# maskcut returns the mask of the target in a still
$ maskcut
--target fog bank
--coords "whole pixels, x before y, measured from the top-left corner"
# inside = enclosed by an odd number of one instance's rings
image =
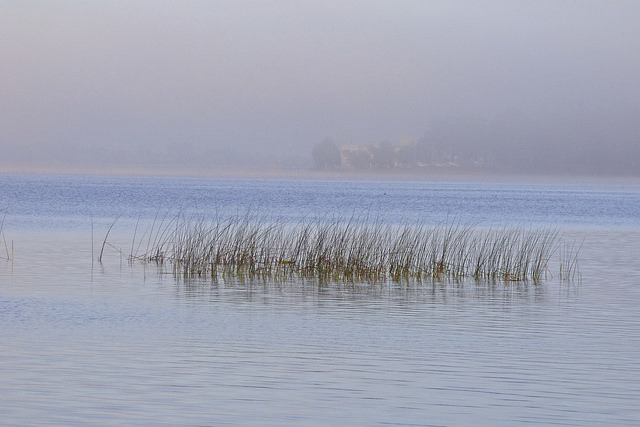
[[[398,148],[409,141],[428,150],[482,160],[485,168],[500,172],[607,174],[640,174],[640,140],[640,44],[640,4],[636,1],[320,1],[191,1],[77,2],[63,1],[32,2],[4,1],[0,6],[0,170],[201,170],[312,169],[314,146],[328,138],[340,146],[363,146],[386,143]]]

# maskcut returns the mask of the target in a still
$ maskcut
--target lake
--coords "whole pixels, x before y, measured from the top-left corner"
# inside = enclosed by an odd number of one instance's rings
[[[636,181],[538,181],[242,179],[0,174],[0,212],[3,216],[0,249],[0,415],[3,425],[475,425],[508,426],[521,425],[634,426],[640,423],[640,184]],[[171,274],[170,268],[126,260],[132,245],[146,245],[142,233],[177,212],[205,216],[254,212],[269,220],[295,224],[301,220],[356,215],[395,224],[416,220],[428,225],[460,223],[483,227],[555,227],[565,242],[582,244],[578,257],[580,277],[573,281],[559,280],[557,261],[550,262],[548,278],[540,283],[461,280],[417,280],[364,283],[326,281],[311,277],[289,277],[281,280],[230,275],[189,279]],[[112,225],[102,262],[96,262],[106,235]]]

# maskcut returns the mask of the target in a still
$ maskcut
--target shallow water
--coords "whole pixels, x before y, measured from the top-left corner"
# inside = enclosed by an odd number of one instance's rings
[[[0,417],[6,425],[52,424],[257,425],[301,424],[306,425],[637,425],[640,421],[640,327],[640,263],[636,255],[640,247],[639,186],[624,184],[484,183],[452,182],[279,181],[37,176],[0,175],[2,203],[8,207],[3,227],[8,253],[13,240],[13,261],[0,260]],[[555,275],[541,284],[476,282],[322,283],[312,279],[267,280],[233,277],[187,280],[150,265],[130,264],[113,247],[107,247],[102,265],[95,261],[108,226],[121,214],[109,240],[128,253],[135,223],[151,225],[158,212],[176,206],[205,214],[215,209],[233,212],[259,207],[270,215],[295,222],[304,216],[351,213],[355,209],[399,223],[409,217],[435,224],[452,219],[487,224],[558,226],[566,240],[584,242],[580,255],[581,282],[563,283]]]

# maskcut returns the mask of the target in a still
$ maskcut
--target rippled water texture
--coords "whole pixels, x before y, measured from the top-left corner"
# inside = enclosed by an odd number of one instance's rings
[[[640,424],[640,260],[640,186],[628,183],[607,184],[207,180],[203,179],[0,175],[0,209],[5,210],[0,258],[13,252],[13,260],[0,259],[0,419],[3,425],[284,425],[521,425],[632,426]],[[436,225],[453,220],[489,226],[558,226],[565,241],[584,242],[579,255],[581,280],[568,284],[558,279],[556,264],[543,284],[460,281],[338,283],[296,278],[281,281],[231,276],[185,280],[153,265],[131,264],[115,248],[129,252],[136,223],[144,230],[168,209],[202,213],[258,210],[268,216],[295,223],[299,218],[360,212],[398,223],[410,218]],[[117,216],[103,262],[95,262],[107,230]]]

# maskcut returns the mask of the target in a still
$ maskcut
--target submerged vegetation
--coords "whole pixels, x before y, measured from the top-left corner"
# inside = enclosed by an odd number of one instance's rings
[[[454,223],[431,227],[420,223],[390,224],[379,219],[371,221],[360,217],[319,219],[304,221],[294,225],[279,221],[245,215],[205,220],[201,218],[188,218],[178,215],[170,220],[164,219],[159,226],[155,223],[136,241],[137,227],[131,246],[130,261],[147,262],[171,265],[173,272],[189,277],[215,276],[226,273],[258,275],[266,277],[280,277],[292,274],[331,280],[396,280],[432,278],[437,280],[469,278],[497,280],[510,282],[531,280],[537,282],[548,276],[550,259],[559,251],[564,258],[561,279],[571,280],[577,272],[577,249],[562,242],[556,228],[527,229],[523,228],[482,228]]]

